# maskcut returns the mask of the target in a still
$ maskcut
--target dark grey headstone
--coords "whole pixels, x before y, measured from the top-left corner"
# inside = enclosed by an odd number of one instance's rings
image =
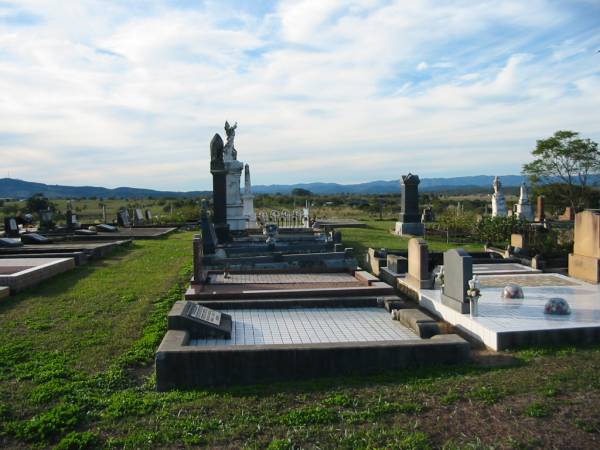
[[[408,259],[402,256],[389,254],[387,256],[387,267],[391,272],[400,274],[408,272]]]
[[[194,302],[182,301],[175,304],[168,316],[168,328],[171,330],[184,330],[189,332],[192,338],[214,337],[227,339],[231,338],[232,323],[231,316],[205,307]]]
[[[421,215],[419,210],[418,187],[420,180],[418,175],[409,174],[402,176],[402,180],[401,184],[402,188],[401,211],[399,221],[405,223],[420,223]]]
[[[39,216],[40,228],[46,229],[50,229],[54,228],[53,216],[53,212],[50,210],[42,210],[38,211]]]
[[[137,207],[134,211],[134,215],[135,223],[138,224],[142,224],[145,222],[145,218],[144,214],[142,210],[138,208]]]
[[[444,252],[444,286],[441,297],[442,303],[463,314],[470,313],[470,308],[469,301],[467,297],[468,283],[473,277],[473,267],[472,258],[464,249],[452,249]]]
[[[145,212],[145,217],[147,221],[151,222],[153,218],[152,213],[149,209],[146,209]]]
[[[4,220],[5,236],[8,237],[18,237],[20,233],[19,232],[17,221],[14,217],[5,217]]]
[[[52,242],[52,240],[46,237],[36,233],[26,233],[22,235],[21,236],[21,240],[23,244],[48,244]]]
[[[229,228],[227,224],[226,211],[226,173],[223,156],[224,144],[222,139],[219,134],[215,134],[210,144],[211,161],[210,170],[213,177],[213,222],[217,236],[220,242],[225,242],[229,240]]]
[[[128,210],[124,209],[120,210],[117,214],[117,222],[119,226],[127,227],[127,228],[131,227],[131,223]]]

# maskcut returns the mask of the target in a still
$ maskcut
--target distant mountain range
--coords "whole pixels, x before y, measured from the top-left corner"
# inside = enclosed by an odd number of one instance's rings
[[[160,191],[156,190],[126,187],[122,187],[111,189],[101,187],[87,186],[73,186],[51,185],[8,178],[0,178],[0,198],[28,198],[35,194],[40,193],[49,198],[79,198],[88,197],[108,198],[112,197],[117,198],[127,198],[166,197],[203,196],[211,194],[211,192],[203,191],[182,192],[170,191]]]
[[[211,191],[164,191],[127,187],[122,187],[111,189],[100,187],[51,185],[8,178],[0,178],[0,198],[28,198],[37,193],[41,193],[49,198],[81,198],[86,197],[113,198],[178,197],[205,196],[211,195]],[[297,188],[305,189],[315,194],[321,195],[346,193],[355,194],[375,194],[400,193],[400,180],[385,181],[380,180],[365,183],[344,185],[335,183],[304,183],[288,185],[257,185],[252,187],[255,193],[276,194],[288,194]],[[445,178],[422,178],[419,186],[420,192],[472,192],[491,191],[494,176],[486,175]],[[518,187],[526,179],[521,175],[505,175],[500,177],[503,186],[509,188]],[[600,175],[592,176],[592,181],[596,184],[600,183]]]
[[[396,193],[400,193],[400,180],[393,180],[389,181],[379,180],[365,183],[344,185],[335,183],[306,183],[290,185],[263,185],[253,186],[253,191],[257,193],[268,193],[272,194],[276,193],[287,194],[296,188],[302,188],[316,194],[336,194],[341,193],[364,194],[373,194]],[[419,186],[419,190],[425,192],[442,191],[472,188],[486,188],[492,191],[492,183],[495,176],[481,175],[476,176],[471,176],[448,178],[422,178]],[[499,176],[504,187],[513,187],[520,186],[525,179],[524,176],[516,175]]]

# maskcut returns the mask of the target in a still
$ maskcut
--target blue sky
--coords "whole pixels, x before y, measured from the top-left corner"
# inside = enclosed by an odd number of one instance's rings
[[[224,119],[239,122],[236,144],[239,158],[251,165],[253,185],[321,181],[348,183],[397,178],[409,171],[427,177],[518,173],[538,140],[560,129],[570,129],[599,142],[600,130],[600,2],[528,0],[469,1],[371,0],[252,1],[248,0],[80,1],[19,0],[0,3],[0,175],[35,181],[76,185],[131,186],[179,190],[208,189],[211,185],[207,147],[215,131],[223,134]]]

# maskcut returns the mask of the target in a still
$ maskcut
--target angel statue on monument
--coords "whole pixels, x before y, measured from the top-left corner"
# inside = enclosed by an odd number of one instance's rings
[[[235,131],[237,127],[237,122],[235,122],[233,126],[228,125],[230,124],[226,120],[224,129],[226,133],[227,138],[227,142],[224,149],[225,156],[230,156],[231,159],[236,160],[237,158],[237,152],[235,149],[234,145]]]

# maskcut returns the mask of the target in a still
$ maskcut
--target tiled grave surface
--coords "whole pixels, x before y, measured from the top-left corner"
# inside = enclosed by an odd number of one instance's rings
[[[527,276],[518,276],[508,275],[504,276],[480,277],[482,284],[482,296],[479,301],[479,315],[471,318],[469,314],[461,314],[441,304],[440,297],[440,290],[420,290],[420,304],[453,325],[457,326],[478,339],[494,350],[502,350],[502,335],[513,333],[525,334],[529,332],[533,336],[536,331],[545,330],[566,330],[578,328],[593,328],[600,327],[600,286],[578,281],[559,274],[534,274]],[[572,313],[566,316],[557,316],[544,314],[544,306],[547,300],[553,297],[561,297],[567,300],[571,307]],[[525,299],[501,299],[502,288],[509,283],[519,283],[523,288]]]
[[[523,276],[512,275],[500,276],[485,276],[480,278],[482,287],[503,287],[510,283],[514,283],[524,287],[563,286],[575,286],[579,284],[578,281],[563,276],[551,274],[541,274],[533,276],[529,275]]]
[[[521,264],[515,263],[499,263],[495,264],[473,264],[473,273],[478,275],[495,274],[518,274],[522,273],[524,274],[541,273],[541,271]]]
[[[230,274],[228,278],[225,278],[224,273],[211,275],[211,284],[290,284],[313,283],[326,283],[357,282],[356,278],[348,273],[311,273],[289,274]]]
[[[308,344],[313,343],[353,342],[410,340],[419,339],[412,331],[391,318],[384,308],[372,307],[355,308],[346,307],[342,308],[301,308],[279,309],[237,309],[220,311],[233,316],[232,339],[198,339],[190,341],[190,345],[203,346],[226,345]]]

